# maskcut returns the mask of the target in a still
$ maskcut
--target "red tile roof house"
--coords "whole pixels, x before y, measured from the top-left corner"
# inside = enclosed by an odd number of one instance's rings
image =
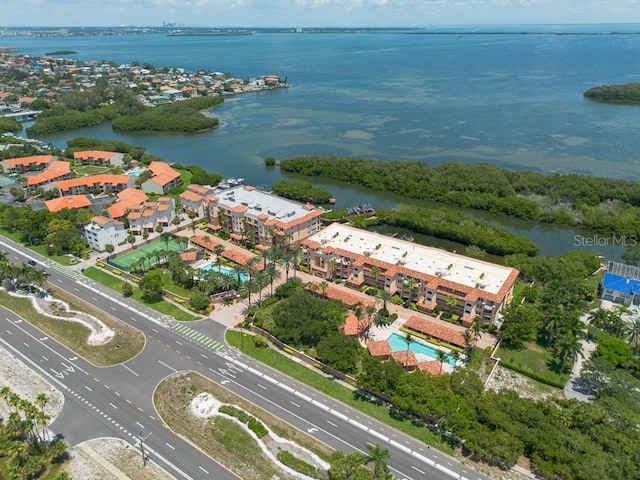
[[[135,235],[141,234],[145,230],[152,233],[159,224],[165,227],[169,226],[175,217],[175,202],[173,198],[169,197],[160,197],[157,202],[146,202],[140,205],[132,207],[127,217],[129,224],[129,231]]]
[[[124,158],[124,153],[95,150],[91,150],[89,151],[82,151],[74,152],[74,161],[76,165],[90,165],[113,166],[122,166]]]
[[[143,192],[135,188],[126,188],[117,194],[116,202],[107,208],[107,212],[110,217],[116,219],[122,217],[129,212],[130,209],[134,207],[142,204],[148,200],[148,196]]]
[[[159,161],[153,161],[148,165],[148,170],[152,172],[152,177],[148,180],[142,183],[141,188],[146,193],[167,194],[173,187],[181,184],[182,180],[179,172],[175,170],[167,163]]]
[[[304,262],[309,268],[312,275],[326,279],[341,278],[353,286],[371,285],[400,296],[403,300],[412,302],[426,310],[432,310],[437,306],[448,309],[447,300],[451,296],[458,301],[452,312],[460,316],[463,325],[469,327],[476,317],[480,317],[485,325],[494,322],[500,311],[511,300],[518,270],[398,239],[341,224],[335,223],[303,241],[305,251]]]
[[[415,316],[411,316],[404,324],[405,327],[415,331],[429,336],[438,340],[441,340],[451,345],[464,348],[466,346],[463,334],[459,331],[453,329],[425,319]]]
[[[45,170],[35,175],[32,175],[27,178],[27,185],[30,190],[34,190],[40,187],[51,189],[56,188],[52,184],[53,182],[60,181],[71,178],[72,174],[69,162],[56,160],[51,162]]]
[[[0,161],[0,165],[4,173],[21,173],[27,171],[32,171],[43,170],[49,166],[53,161],[57,160],[57,157],[50,155],[37,155],[33,156],[5,159]]]
[[[207,202],[206,196],[199,193],[193,187],[201,187],[198,185],[190,185],[186,191],[180,194],[180,200],[182,208],[187,212],[192,211],[196,213],[198,217],[203,217],[205,213]]]
[[[69,196],[61,197],[45,201],[45,205],[50,212],[57,212],[67,208],[71,209],[75,209],[89,207],[93,204],[86,195],[71,195]]]

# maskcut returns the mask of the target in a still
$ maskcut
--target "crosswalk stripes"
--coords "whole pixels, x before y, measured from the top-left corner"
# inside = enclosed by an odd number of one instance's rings
[[[224,345],[217,341],[193,329],[182,324],[177,323],[172,325],[173,330],[177,332],[181,335],[194,341],[211,350],[217,351],[224,347]]]
[[[81,273],[73,270],[67,267],[54,262],[50,267],[52,269],[64,275],[77,280],[83,279],[85,277]]]

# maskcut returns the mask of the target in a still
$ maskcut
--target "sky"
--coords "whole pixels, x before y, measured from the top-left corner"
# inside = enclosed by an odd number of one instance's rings
[[[186,26],[223,27],[242,26],[257,27],[366,26],[412,26],[490,24],[527,24],[640,23],[640,0],[0,0],[0,27],[33,26],[161,26],[164,21]]]

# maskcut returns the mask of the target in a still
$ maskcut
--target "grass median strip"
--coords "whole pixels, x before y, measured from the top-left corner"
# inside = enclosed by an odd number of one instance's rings
[[[219,385],[194,372],[190,373],[172,376],[160,383],[154,394],[154,404],[163,421],[175,432],[188,438],[209,455],[241,478],[264,480],[275,478],[287,479],[291,478],[273,465],[250,436],[236,424],[227,419],[218,417],[205,421],[190,414],[189,410],[192,398],[206,391],[223,403],[236,406],[256,417],[278,435],[289,439],[325,457],[331,452],[330,448],[255,405],[245,400]]]
[[[427,444],[432,445],[452,455],[453,451],[450,446],[442,442],[439,436],[426,428],[414,425],[407,419],[394,417],[388,408],[358,398],[354,395],[353,391],[297,362],[290,359],[274,349],[256,346],[253,335],[246,335],[242,337],[239,331],[228,330],[226,336],[227,342],[231,345],[238,347],[242,352],[271,367],[287,375],[372,417]]]
[[[180,321],[193,321],[201,318],[191,314],[167,301],[162,300],[151,302],[145,301],[139,288],[134,285],[132,298],[163,314],[171,316]],[[118,292],[122,292],[122,286],[126,281],[96,267],[89,267],[84,270],[84,275]]]
[[[0,305],[14,312],[37,327],[47,335],[53,338],[94,364],[100,366],[109,366],[124,362],[134,357],[143,349],[145,341],[143,334],[136,329],[124,323],[103,315],[99,315],[82,300],[62,292],[54,292],[54,297],[69,303],[72,309],[86,312],[92,314],[111,328],[117,334],[111,341],[103,345],[90,345],[86,343],[90,331],[87,327],[75,322],[53,319],[36,311],[33,307],[30,299],[13,297],[4,291],[0,291]]]

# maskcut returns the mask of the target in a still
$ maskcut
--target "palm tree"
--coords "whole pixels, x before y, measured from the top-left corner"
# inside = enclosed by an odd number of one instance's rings
[[[454,361],[453,369],[456,370],[458,362],[460,358],[460,354],[458,351],[454,350],[452,350],[449,355]]]
[[[389,449],[382,448],[377,441],[374,445],[366,444],[367,452],[366,463],[373,462],[374,479],[379,480],[386,479],[390,473],[386,462],[390,457]]]
[[[405,363],[408,368],[408,363],[410,347],[412,342],[413,342],[413,337],[411,333],[406,333],[404,340],[406,344],[407,347],[406,352],[406,356]]]
[[[449,308],[449,312],[452,313],[454,308],[457,306],[458,301],[456,297],[452,295],[448,295],[445,301],[446,304]]]
[[[477,316],[472,323],[471,327],[473,331],[474,335],[474,343],[477,344],[480,337],[481,337],[482,333],[482,322],[481,318]]]
[[[414,291],[418,289],[418,283],[416,279],[412,278],[410,278],[404,285],[403,283],[403,287],[406,287],[409,291],[409,295],[408,299],[409,303],[413,302],[413,295]]]
[[[599,329],[604,330],[609,321],[610,317],[610,311],[609,311],[600,307],[589,312],[588,320],[589,324],[595,328]]]
[[[292,250],[285,249],[282,253],[279,259],[279,263],[284,267],[285,271],[285,282],[288,282],[289,278],[289,271],[293,263],[293,254]]]
[[[581,340],[578,335],[569,334],[558,339],[555,346],[556,353],[561,359],[561,372],[565,371],[568,360],[574,360],[578,355],[582,355],[583,346]]]
[[[169,244],[172,238],[172,236],[171,234],[167,232],[163,232],[161,235],[161,240],[165,245],[165,250],[169,250]]]
[[[471,358],[473,333],[470,329],[467,329],[462,332],[463,340],[465,345],[465,349],[467,356],[469,359]]]
[[[393,297],[390,292],[384,289],[379,290],[379,291],[376,299],[382,304],[382,308],[385,316],[388,316],[388,303],[392,301]]]
[[[640,350],[640,316],[633,316],[630,322],[625,325],[623,329],[626,339],[629,344],[633,349],[635,355],[637,355]]]
[[[328,289],[329,284],[326,280],[322,280],[319,285],[319,286],[321,290],[323,298],[324,297],[326,292],[327,287]]]
[[[290,249],[292,262],[293,274],[294,278],[297,278],[297,265],[298,267],[300,257],[302,253],[301,248],[298,246],[294,246],[294,247]]]
[[[447,357],[447,355],[445,351],[443,350],[438,350],[437,352],[437,356],[438,360],[440,363],[440,372],[438,373],[442,374],[443,367],[443,363],[446,361]]]
[[[273,286],[274,282],[280,279],[282,274],[275,264],[271,263],[271,264],[267,265],[264,271],[270,283],[270,295],[273,295]]]
[[[136,241],[136,237],[132,234],[130,234],[126,237],[126,241],[132,245],[132,247],[133,247]]]
[[[381,268],[376,265],[374,265],[369,268],[370,274],[374,276],[374,285],[377,289],[378,286],[377,281],[378,283],[378,278],[381,272]]]

